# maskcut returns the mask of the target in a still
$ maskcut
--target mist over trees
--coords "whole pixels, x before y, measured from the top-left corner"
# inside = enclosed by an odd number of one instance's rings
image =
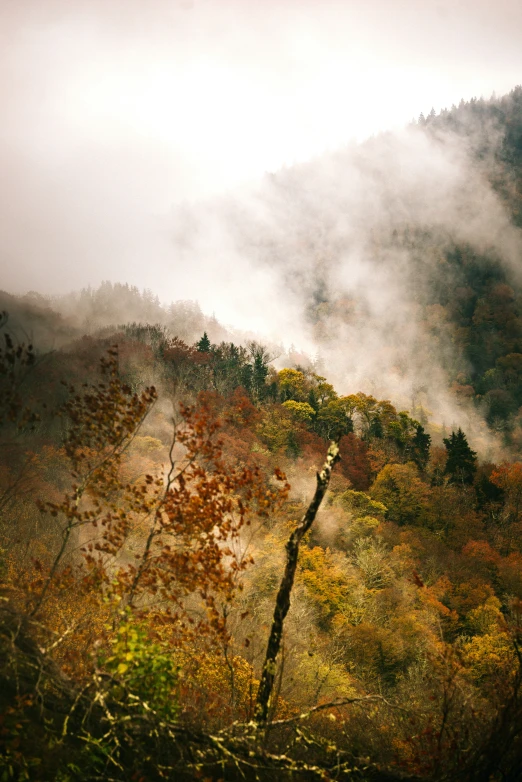
[[[522,247],[520,228],[520,176],[521,90],[517,87],[510,95],[488,101],[474,100],[428,118],[398,133],[381,134],[365,142],[268,176],[260,186],[174,213],[176,257],[187,267],[195,257],[212,278],[210,264],[217,247],[223,267],[234,266],[244,279],[254,279],[265,301],[273,301],[265,324],[297,343],[291,328],[298,324],[300,342],[326,360],[332,381],[344,391],[354,388],[399,400],[402,406],[411,406],[412,396],[447,425],[462,425],[494,452],[494,441],[483,433],[482,420],[502,435],[516,429],[517,397],[514,365],[520,348],[519,260]],[[264,306],[249,286],[243,295],[255,308]],[[469,400],[475,401],[479,414],[473,415]],[[448,375],[454,390],[448,394]]]
[[[522,764],[522,282],[521,278],[522,88],[507,96],[427,113],[401,136],[385,135],[269,177],[257,191],[188,207],[173,214],[177,263],[205,256],[208,218],[234,258],[243,255],[245,301],[259,278],[274,284],[271,311],[279,327],[292,319],[309,354],[288,346],[293,334],[280,329],[279,342],[221,324],[192,301],[161,302],[155,294],[118,282],[61,296],[0,294],[0,496],[0,767],[2,780],[326,780],[518,781]],[[345,187],[348,174],[360,183]]]

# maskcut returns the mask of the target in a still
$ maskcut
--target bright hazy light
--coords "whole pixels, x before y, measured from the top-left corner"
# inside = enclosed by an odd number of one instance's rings
[[[16,73],[31,70],[43,88],[17,97],[38,105],[38,125],[28,128],[29,138],[44,136],[51,149],[59,142],[58,154],[90,144],[117,145],[128,150],[131,166],[134,146],[139,159],[161,157],[166,181],[157,189],[157,207],[182,197],[198,197],[270,171],[386,129],[400,126],[434,106],[437,110],[463,98],[511,89],[520,73],[497,54],[493,65],[485,48],[482,68],[467,40],[475,36],[477,48],[486,30],[474,30],[470,22],[480,20],[481,0],[451,6],[441,0],[425,3],[421,14],[417,2],[394,3],[383,0],[314,3],[268,2],[263,13],[252,4],[224,2],[174,3],[152,2],[130,26],[125,26],[125,7],[114,1],[94,5],[91,13],[50,16],[44,24],[31,24],[31,13],[20,17],[8,64]],[[464,25],[456,52],[455,26]]]
[[[382,130],[398,127],[435,105],[439,108],[459,100],[466,88],[474,94],[474,84],[465,85],[446,74],[429,67],[410,68],[385,61],[370,51],[331,52],[326,49],[317,55],[312,69],[305,49],[301,47],[291,78],[269,78],[250,61],[240,66],[208,56],[193,57],[181,63],[143,52],[134,57],[113,50],[94,62],[83,62],[66,74],[61,89],[61,100],[54,108],[58,115],[57,119],[73,138],[94,141],[134,141],[139,144],[146,140],[161,146],[167,162],[180,158],[192,169],[193,178],[183,183],[182,196],[196,197],[320,154],[328,149],[342,146],[352,139],[360,140]],[[493,91],[495,82],[488,78],[482,82],[482,91]]]
[[[198,295],[201,301],[217,300],[215,286],[202,291],[196,258],[192,270],[177,270],[168,228],[172,205],[231,190],[240,182],[258,180],[265,172],[311,158],[383,130],[400,127],[418,115],[476,96],[507,92],[520,81],[522,70],[522,3],[518,0],[266,0],[262,3],[225,0],[1,0],[0,5],[0,169],[0,235],[5,288],[21,292],[33,287],[45,293],[76,288],[110,278],[154,289],[165,300]]]

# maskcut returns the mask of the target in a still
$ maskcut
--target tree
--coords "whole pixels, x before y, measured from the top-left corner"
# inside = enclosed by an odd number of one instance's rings
[[[266,380],[268,375],[268,363],[273,359],[265,347],[253,341],[249,346],[250,353],[252,358],[251,385],[251,390],[254,401],[262,402],[265,397],[267,392]]]
[[[197,349],[199,352],[208,353],[211,351],[211,343],[208,336],[206,330],[201,338],[196,344]]]
[[[28,424],[35,423],[37,417],[35,413],[30,411],[24,401],[21,391],[21,387],[28,371],[35,363],[35,354],[32,345],[17,344],[6,330],[3,335],[4,347],[0,347],[0,424],[7,422],[14,424],[20,429]],[[8,322],[8,313],[4,311],[0,313],[0,332]]]
[[[295,421],[306,424],[313,420],[314,414],[314,410],[312,406],[306,402],[299,402],[292,400],[288,400],[281,405],[292,414],[292,416]]]
[[[506,498],[506,504],[511,521],[518,522],[522,511],[522,463],[518,462],[512,463],[504,463],[492,471],[490,478],[491,483],[505,492]]]
[[[28,374],[35,367],[36,359],[32,345],[26,345],[15,342],[7,330],[3,334],[4,347],[0,346],[0,427],[8,431],[4,441],[0,443],[4,458],[4,468],[8,464],[8,469],[0,472],[0,529],[1,527],[2,511],[15,500],[16,494],[24,480],[29,461],[20,447],[21,443],[16,443],[16,435],[21,435],[24,431],[31,430],[39,420],[38,414],[26,402],[26,395],[23,388],[26,383]],[[7,323],[9,314],[0,311],[0,334]]]
[[[68,419],[68,430],[64,445],[64,450],[69,463],[73,485],[59,502],[39,502],[40,510],[58,520],[61,525],[61,545],[48,572],[43,575],[40,588],[35,587],[31,615],[37,614],[62,570],[74,537],[82,529],[88,527],[93,531],[101,525],[103,544],[96,543],[96,549],[113,555],[119,551],[128,533],[129,516],[113,501],[119,487],[119,469],[124,455],[157,397],[156,389],[151,386],[138,395],[120,380],[118,369],[118,352],[115,346],[101,362],[102,381],[77,394],[73,386],[68,387],[71,395],[62,412]],[[93,560],[94,543],[87,548],[87,559]]]
[[[290,600],[297,566],[300,544],[307,531],[311,528],[329,483],[333,467],[339,459],[339,448],[337,442],[332,441],[328,450],[327,457],[322,469],[316,476],[317,484],[315,493],[309,506],[301,521],[291,534],[286,545],[286,563],[276,600],[276,604],[257,696],[256,707],[256,722],[261,725],[266,724],[277,669],[276,665],[281,645],[284,622],[290,606]]]
[[[306,379],[303,373],[295,369],[285,368],[278,373],[278,383],[281,401],[293,400],[298,402],[306,400]]]
[[[350,431],[349,433],[341,437],[339,444],[341,457],[340,469],[342,473],[350,482],[354,489],[361,491],[367,490],[370,486],[372,474],[372,466],[370,461],[367,444]]]
[[[204,396],[200,396],[197,406],[180,406],[181,420],[175,431],[166,471],[159,465],[155,474],[147,474],[129,483],[120,475],[124,457],[155,400],[157,394],[153,386],[136,395],[119,379],[116,348],[102,361],[103,381],[73,395],[63,410],[70,422],[64,447],[74,483],[59,502],[40,502],[41,511],[56,519],[62,528],[61,544],[49,569],[42,565],[39,581],[32,586],[31,615],[38,616],[49,595],[65,579],[77,578],[70,566],[76,563],[78,542],[87,572],[103,589],[104,595],[142,614],[155,606],[154,612],[167,613],[181,635],[189,636],[190,625],[207,635],[226,632],[216,605],[216,595],[229,600],[236,586],[237,575],[250,561],[246,555],[233,553],[230,546],[239,540],[240,531],[254,515],[265,518],[280,495],[279,488],[269,489],[259,468],[245,464],[229,464],[224,458],[218,432],[220,426]],[[187,615],[186,597],[200,602],[199,621]],[[179,460],[173,459],[174,445],[182,446],[185,455]],[[275,479],[284,480],[280,472]]]
[[[343,398],[329,401],[321,407],[317,415],[315,426],[316,431],[326,439],[345,435],[353,431],[353,422],[352,418],[353,410],[351,405]]]
[[[318,403],[321,407],[330,402],[338,398],[338,396],[332,384],[328,383],[325,377],[312,373],[311,379],[314,384],[311,390],[313,390]]]
[[[209,374],[208,365],[209,355],[200,351],[196,347],[187,345],[183,340],[175,337],[168,342],[163,351],[164,370],[168,380],[172,382],[175,390],[182,393],[188,391],[199,392],[208,386],[208,378]]]
[[[252,369],[249,363],[250,356],[246,348],[230,343],[221,342],[218,346],[213,346],[210,365],[213,387],[222,397],[229,397],[238,387],[242,386],[247,390],[251,389]]]
[[[411,457],[415,463],[422,471],[426,470],[430,455],[431,436],[425,432],[424,428],[421,424],[417,424],[415,434],[411,441],[410,447],[411,453]]]
[[[447,460],[445,468],[445,475],[449,476],[450,483],[460,483],[464,485],[472,485],[477,466],[477,454],[470,448],[466,437],[461,428],[459,427],[458,431],[451,434],[449,438],[444,438],[443,440],[447,453]]]
[[[495,488],[503,494],[504,500],[504,506],[502,511],[496,515],[496,521],[503,535],[504,541],[504,548],[510,554],[513,544],[520,545],[520,540],[522,509],[522,465],[519,461],[514,463],[504,463],[492,471],[490,478],[491,488]]]
[[[410,525],[421,524],[426,522],[428,502],[428,486],[420,479],[417,467],[412,463],[405,464],[388,464],[381,470],[376,479],[371,490],[372,497],[383,503],[387,509],[387,518],[399,524],[406,524]]]

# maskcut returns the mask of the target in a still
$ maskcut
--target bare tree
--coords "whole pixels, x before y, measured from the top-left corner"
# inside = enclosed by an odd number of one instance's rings
[[[333,467],[340,458],[338,441],[332,441],[328,450],[326,460],[321,471],[317,473],[317,486],[312,500],[301,521],[292,533],[286,545],[286,565],[277,596],[269,639],[256,702],[255,719],[258,724],[264,724],[267,720],[270,701],[275,681],[277,657],[280,651],[284,621],[290,606],[290,601],[298,559],[299,547],[302,539],[313,523],[320,505],[328,487]]]

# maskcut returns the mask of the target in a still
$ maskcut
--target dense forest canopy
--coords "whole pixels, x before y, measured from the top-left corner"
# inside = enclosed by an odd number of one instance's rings
[[[387,134],[270,177],[254,192],[175,211],[173,236],[179,264],[205,250],[204,228],[210,217],[238,256],[274,284],[274,303],[287,308],[308,350],[299,354],[283,329],[278,342],[222,325],[191,300],[163,304],[153,293],[117,282],[59,297],[0,293],[0,705],[1,776],[6,780],[312,779],[518,781],[522,764],[522,218],[522,87],[509,94],[423,115],[400,137]],[[358,178],[359,188],[344,187],[348,175]],[[412,173],[425,154],[424,176]],[[245,273],[244,296],[255,282]]]

